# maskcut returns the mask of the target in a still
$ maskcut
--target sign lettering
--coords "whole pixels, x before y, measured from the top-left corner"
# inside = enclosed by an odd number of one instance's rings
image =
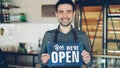
[[[81,53],[83,49],[83,44],[81,43],[56,43],[58,44],[53,43],[49,43],[48,46],[48,52],[50,55],[50,60],[48,61],[48,65],[51,66],[81,66],[83,63]]]

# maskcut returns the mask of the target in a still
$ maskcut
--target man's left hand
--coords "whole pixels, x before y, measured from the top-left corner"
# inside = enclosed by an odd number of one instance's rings
[[[89,52],[88,52],[85,50],[83,50],[82,54],[81,52],[82,58],[85,64],[88,64],[90,62],[91,58]]]

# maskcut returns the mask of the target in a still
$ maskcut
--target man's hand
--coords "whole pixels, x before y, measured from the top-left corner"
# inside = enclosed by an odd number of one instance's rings
[[[83,50],[82,54],[81,52],[82,58],[85,64],[88,64],[90,62],[91,58],[89,52],[88,52],[85,50]]]
[[[46,64],[50,58],[50,55],[49,54],[45,54],[45,53],[41,55],[41,59],[44,64]]]

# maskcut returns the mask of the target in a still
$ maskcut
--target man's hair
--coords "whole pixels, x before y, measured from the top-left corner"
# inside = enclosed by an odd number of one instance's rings
[[[72,6],[73,12],[75,10],[75,6],[73,2],[71,1],[73,0],[60,0],[56,3],[55,7],[55,11],[56,11],[58,10],[58,6],[62,4],[70,4]]]

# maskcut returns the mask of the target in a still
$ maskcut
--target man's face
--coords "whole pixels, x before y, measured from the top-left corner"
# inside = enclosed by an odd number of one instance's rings
[[[58,19],[58,20],[62,26],[69,26],[70,25],[72,21],[74,16],[74,12],[71,5],[69,4],[62,4],[58,6],[58,10],[55,12],[56,16]]]

